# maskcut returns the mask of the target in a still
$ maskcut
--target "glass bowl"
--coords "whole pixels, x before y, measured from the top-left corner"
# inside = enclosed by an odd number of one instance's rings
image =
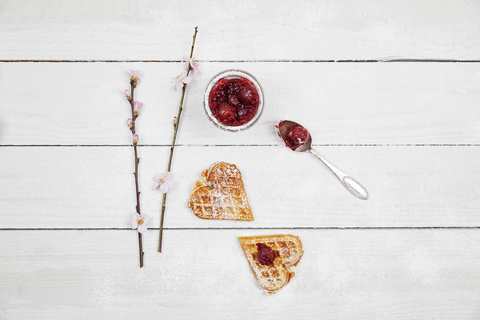
[[[214,76],[209,82],[206,88],[204,96],[204,108],[210,120],[218,127],[222,129],[227,131],[236,132],[244,130],[251,126],[257,121],[261,114],[263,109],[264,103],[264,97],[262,88],[259,82],[254,76],[247,72],[242,70],[234,69],[229,69],[221,72]],[[210,105],[210,95],[211,91],[214,87],[220,80],[241,79],[242,78],[247,80],[248,83],[252,85],[256,89],[259,98],[259,102],[257,110],[254,116],[247,122],[243,124],[234,126],[225,124],[219,121],[212,112]]]

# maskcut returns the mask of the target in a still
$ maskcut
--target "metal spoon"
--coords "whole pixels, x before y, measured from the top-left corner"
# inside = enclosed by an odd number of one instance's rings
[[[349,192],[359,199],[366,200],[370,197],[365,187],[360,184],[359,182],[349,175],[343,172],[330,163],[313,150],[311,146],[312,142],[311,134],[308,134],[308,138],[305,142],[294,149],[294,151],[299,152],[308,152],[312,154],[316,157],[328,167],[336,176]],[[291,130],[294,126],[299,126],[308,131],[307,129],[295,122],[287,120],[280,122],[278,127],[279,134],[284,141],[289,138],[289,134]]]

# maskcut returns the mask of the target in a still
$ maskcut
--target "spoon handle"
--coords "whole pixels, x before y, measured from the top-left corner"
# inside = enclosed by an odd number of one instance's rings
[[[322,157],[316,152],[313,149],[307,150],[316,157],[322,162],[333,172],[348,191],[356,197],[362,200],[368,200],[369,196],[368,192],[365,187],[352,177],[343,172]]]

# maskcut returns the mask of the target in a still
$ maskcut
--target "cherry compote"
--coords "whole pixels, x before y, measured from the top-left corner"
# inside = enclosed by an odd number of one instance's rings
[[[261,243],[256,243],[257,249],[257,260],[260,265],[268,265],[266,266],[273,264],[273,262],[276,256],[275,252],[270,247],[266,245]]]
[[[236,78],[222,78],[217,81],[212,88],[209,94],[209,98],[208,102],[211,112],[216,119],[221,123],[228,126],[240,126],[249,122],[255,115],[257,113],[260,102],[259,94],[254,85],[250,80],[242,77]]]
[[[306,143],[310,136],[308,130],[303,127],[304,126],[298,125],[296,125],[291,127],[289,131],[287,136],[283,139],[287,147],[292,148],[290,149],[295,150],[299,147],[302,146]],[[283,126],[284,122],[285,121],[281,121],[278,126],[279,128]],[[280,134],[279,132],[279,136],[282,138]]]

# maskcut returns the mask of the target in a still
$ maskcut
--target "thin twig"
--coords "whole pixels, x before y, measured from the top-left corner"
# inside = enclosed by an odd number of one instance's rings
[[[180,122],[180,118],[183,110],[183,105],[187,84],[184,84],[183,88],[177,117],[174,128],[174,132],[171,146],[170,151],[169,161],[168,163],[167,172],[170,172],[172,163],[174,149],[178,130]],[[166,205],[167,193],[163,193],[162,205],[160,223],[159,233],[159,237],[158,252],[162,253],[161,252],[162,247],[163,229],[164,217]],[[195,31],[193,37],[190,55],[190,60],[193,56],[194,47],[198,28],[199,27],[195,27]],[[189,62],[187,72],[187,76],[190,74],[191,66]]]
[[[137,146],[134,142],[133,146],[135,159],[134,158],[135,164],[135,169],[134,174],[135,178],[136,196],[136,210],[139,215],[141,215],[140,202],[140,195],[138,177],[138,165],[140,160],[138,157]],[[130,101],[132,116],[132,129],[131,127],[132,134],[135,134],[135,122],[136,118],[134,107],[134,88],[135,90],[134,80],[130,80],[131,88],[131,96]],[[144,267],[143,266],[143,256],[144,256],[142,240],[142,234],[138,231],[139,248],[139,252],[140,268]]]

